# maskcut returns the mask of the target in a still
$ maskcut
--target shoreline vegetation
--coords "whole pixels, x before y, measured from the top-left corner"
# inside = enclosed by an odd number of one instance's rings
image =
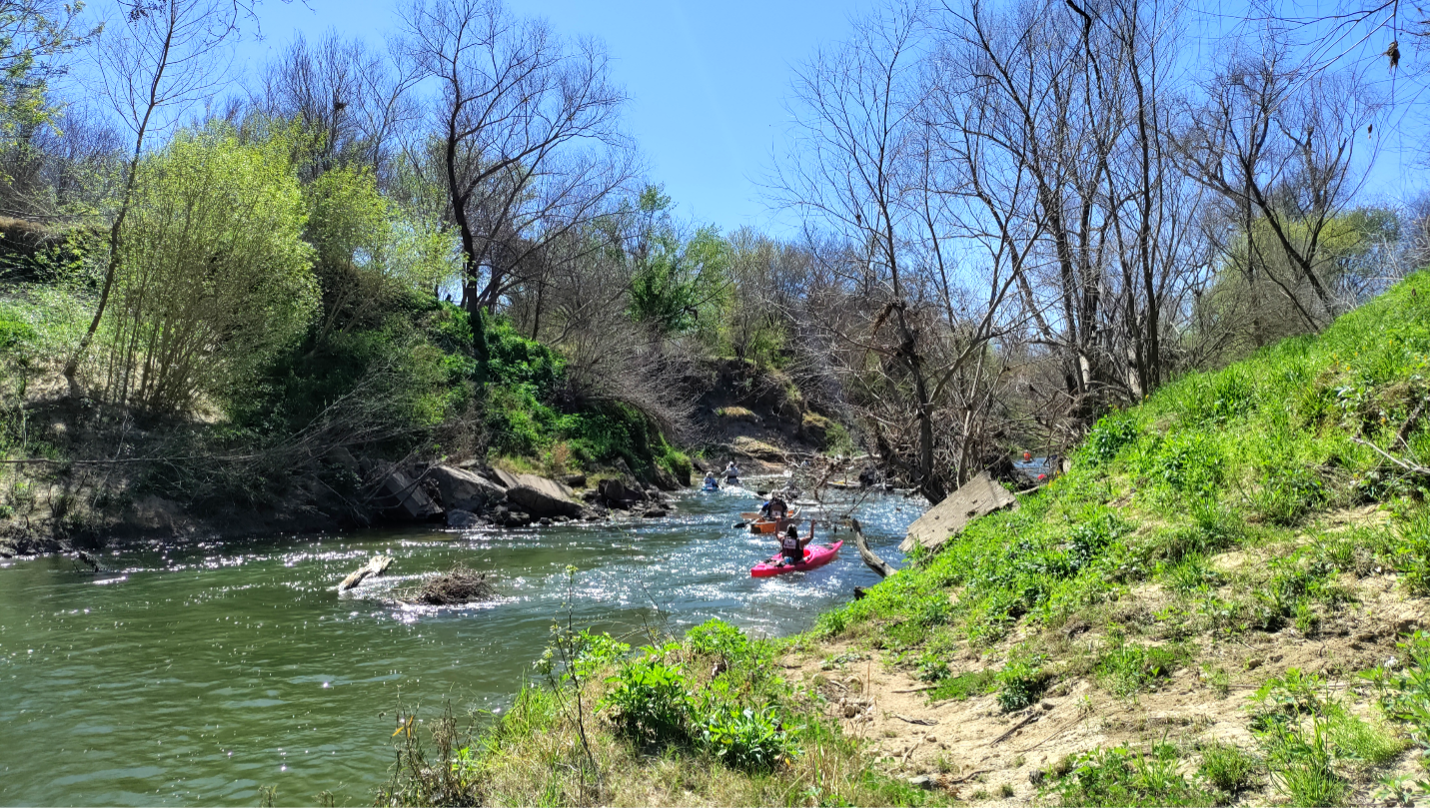
[[[231,77],[226,60],[263,5],[225,0],[155,0],[113,7],[31,0],[0,15],[0,559],[58,551],[93,565],[106,544],[343,530],[380,524],[513,527],[666,515],[669,493],[734,459],[750,470],[793,471],[807,493],[857,482],[907,490],[936,505],[977,477],[1014,480],[1013,455],[1071,461],[1071,469],[925,552],[797,639],[762,642],[716,622],[637,651],[560,624],[534,683],[501,719],[404,723],[383,803],[1069,805],[1424,802],[1430,794],[1430,645],[1422,635],[1430,586],[1430,271],[1430,196],[1389,201],[1367,188],[1381,140],[1400,144],[1426,94],[1384,89],[1421,81],[1427,31],[1405,25],[1400,4],[1205,29],[1182,5],[1141,0],[984,0],[929,4],[878,0],[790,72],[788,136],[764,187],[785,233],[684,219],[628,132],[618,59],[599,41],[487,0],[407,0],[389,12],[386,48],[332,31],[314,42],[297,35],[254,72]],[[462,600],[486,589],[480,573],[458,572],[429,598]]]
[[[1430,274],[1421,273],[1339,320],[1320,336],[1290,339],[1220,371],[1185,375],[1138,406],[1104,416],[1075,453],[1070,471],[1010,509],[974,521],[965,531],[794,638],[759,641],[715,619],[684,635],[639,649],[563,627],[510,712],[470,729],[447,715],[409,730],[379,804],[475,803],[509,805],[1065,805],[1069,806],[1372,805],[1421,801],[1430,791],[1426,746],[1430,741],[1430,668],[1427,473],[1406,461],[1430,454],[1424,404],[1430,390]]]

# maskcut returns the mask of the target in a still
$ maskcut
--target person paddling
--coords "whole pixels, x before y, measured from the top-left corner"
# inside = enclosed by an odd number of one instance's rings
[[[723,474],[728,483],[738,483],[740,476],[740,471],[732,458],[729,462]]]
[[[815,520],[811,519],[808,536],[800,539],[797,526],[792,526],[780,537],[781,541],[780,556],[786,566],[797,564],[803,561],[806,545],[813,540],[813,533]]]
[[[760,512],[763,519],[768,520],[780,520],[784,519],[788,512],[788,507],[785,502],[779,495],[775,494],[761,506]]]
[[[707,490],[718,490],[719,488],[718,479],[713,471],[710,471],[705,474],[704,483],[704,488]]]

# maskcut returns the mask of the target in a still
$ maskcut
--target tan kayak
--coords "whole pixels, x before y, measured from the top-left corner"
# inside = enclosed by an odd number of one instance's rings
[[[742,512],[740,515],[742,520],[747,521],[759,521],[762,517],[759,512]],[[793,519],[798,517],[800,513],[800,508],[796,507],[786,517],[786,519]]]

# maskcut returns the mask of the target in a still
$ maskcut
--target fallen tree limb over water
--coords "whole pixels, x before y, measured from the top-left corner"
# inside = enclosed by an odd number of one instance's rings
[[[855,544],[865,564],[882,577],[887,577],[898,571],[895,567],[891,566],[869,548],[861,527],[857,519],[850,518],[850,523],[854,533]]]
[[[369,576],[380,575],[388,569],[394,560],[391,556],[377,555],[372,557],[366,565],[350,574],[339,586],[339,591],[346,591],[356,587]]]

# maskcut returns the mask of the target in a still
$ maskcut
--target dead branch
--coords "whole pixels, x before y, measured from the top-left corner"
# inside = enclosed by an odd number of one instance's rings
[[[891,566],[869,548],[858,520],[851,517],[850,522],[854,535],[855,544],[865,564],[882,577],[887,577],[897,572],[897,568]]]
[[[1373,444],[1360,438],[1352,437],[1352,441],[1358,444],[1368,447],[1389,461],[1401,468],[1409,472],[1419,476],[1430,476],[1430,468],[1423,467],[1397,458]]]

